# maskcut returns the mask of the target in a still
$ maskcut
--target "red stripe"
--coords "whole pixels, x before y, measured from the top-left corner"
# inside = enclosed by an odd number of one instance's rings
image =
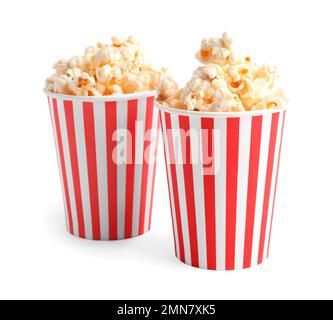
[[[182,227],[181,214],[180,210],[179,195],[176,170],[175,162],[175,158],[173,142],[172,131],[171,118],[169,113],[165,113],[166,128],[167,132],[166,133],[168,142],[170,159],[170,167],[172,180],[173,192],[176,215],[178,233],[179,245],[180,257],[181,261],[185,262],[185,258],[184,245]]]
[[[216,233],[215,190],[215,176],[213,172],[207,172],[210,171],[214,171],[214,160],[210,158],[212,158],[214,154],[213,150],[214,142],[213,134],[214,126],[214,118],[203,118],[201,121],[202,136],[203,152],[203,172],[205,206],[206,228],[206,235],[207,257],[207,265],[208,269],[216,270]]]
[[[113,136],[116,132],[117,128],[117,102],[107,102],[105,107],[106,129],[107,156],[108,186],[108,196],[109,218],[109,234],[110,240],[118,240],[118,232],[117,227],[118,223],[117,210],[118,199],[117,186],[117,164],[113,158],[113,154],[116,149],[117,145],[117,141],[113,141]]]
[[[278,179],[279,170],[280,166],[281,154],[283,138],[284,129],[286,112],[284,110],[283,119],[282,128],[279,155],[278,163],[276,180],[275,187],[273,205],[272,212],[272,216],[270,229],[268,246],[267,257],[268,259],[269,253],[271,240],[271,236],[272,230],[273,221],[275,206],[276,195],[277,191]]]
[[[69,147],[71,162],[72,172],[74,187],[76,207],[78,222],[79,236],[85,239],[85,227],[83,211],[82,200],[81,188],[79,170],[78,163],[77,148],[76,141],[74,120],[73,109],[73,103],[70,101],[64,101],[65,113],[66,118],[68,139]]]
[[[239,118],[231,118],[227,120],[227,156],[226,163],[227,161],[226,178],[226,270],[235,270],[235,254],[236,232],[237,201],[238,183],[238,173],[239,151],[239,136],[240,122]]]
[[[53,108],[55,124],[56,133],[57,137],[59,154],[60,158],[61,169],[64,187],[68,217],[70,233],[74,235],[73,221],[71,208],[70,201],[68,183],[67,179],[63,148],[61,132],[59,118],[58,110],[57,101],[56,99],[53,99]]]
[[[160,126],[160,122],[158,122],[157,133],[156,139],[155,154],[155,159],[153,175],[152,185],[150,202],[150,206],[149,221],[149,230],[151,229],[152,219],[153,201],[154,197],[155,179],[156,175],[157,159],[158,148],[159,138]]]
[[[90,199],[91,213],[92,222],[93,240],[101,240],[100,220],[99,207],[98,182],[97,171],[96,148],[95,134],[94,113],[94,107],[93,103],[84,102],[83,105],[84,120],[85,132],[86,152],[87,156],[88,176],[89,186]]]
[[[272,181],[273,169],[275,155],[276,143],[277,134],[279,118],[279,112],[272,115],[271,131],[270,136],[270,144],[269,148],[267,168],[266,179],[264,199],[262,221],[260,238],[259,251],[258,260],[258,264],[261,264],[263,261],[263,257],[265,240],[267,225],[267,221],[270,197]]]
[[[170,202],[170,210],[171,214],[173,212],[172,205],[171,195],[170,182],[168,172],[167,156],[166,145],[167,141],[165,141],[163,145],[164,145],[164,153],[166,169],[166,173],[168,185],[169,198]],[[177,253],[176,241],[175,226],[173,217],[173,213],[172,216],[172,222],[174,238],[174,239],[175,252],[177,256]],[[160,123],[162,123],[162,113],[160,110],[159,113]],[[163,125],[162,128],[164,131]]]
[[[249,268],[251,265],[252,254],[253,236],[254,229],[255,211],[257,198],[257,192],[258,174],[260,155],[261,137],[263,116],[257,116],[252,118],[251,140],[251,144],[249,166],[248,190],[247,207],[247,211],[246,226],[245,235],[244,258],[244,268]]]
[[[197,230],[196,216],[195,203],[194,194],[195,196],[194,187],[193,170],[192,165],[191,148],[191,144],[190,137],[185,136],[190,132],[190,124],[189,117],[185,116],[179,116],[179,126],[181,130],[182,146],[183,165],[184,179],[186,194],[187,211],[189,232],[190,241],[191,249],[191,262],[194,267],[199,267],[198,247]]]
[[[132,238],[133,216],[133,209],[134,189],[135,167],[135,151],[136,139],[136,125],[138,109],[138,100],[132,100],[128,102],[128,111],[127,128],[128,132],[127,141],[127,153],[126,176],[126,193],[125,216],[125,238]]]
[[[149,164],[146,160],[150,159],[145,159],[148,153],[151,143],[151,132],[153,115],[154,101],[154,97],[147,98],[146,108],[145,131],[145,137],[143,153],[142,177],[141,186],[140,214],[139,221],[139,235],[142,235],[144,233],[145,221],[145,216],[147,204],[147,192],[148,176]]]

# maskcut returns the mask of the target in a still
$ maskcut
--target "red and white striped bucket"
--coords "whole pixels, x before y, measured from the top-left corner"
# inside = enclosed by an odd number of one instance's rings
[[[176,255],[181,261],[192,266],[212,270],[232,270],[249,268],[261,263],[268,258],[278,175],[285,115],[285,110],[273,110],[243,113],[203,113],[183,111],[159,106],[163,133],[174,232]]]
[[[67,227],[70,233],[81,238],[95,240],[115,240],[131,238],[145,233],[150,230],[156,165],[155,162],[157,149],[158,127],[158,112],[154,106],[155,92],[151,92],[113,97],[79,97],[54,94],[46,92],[49,102],[60,171],[66,213]]]

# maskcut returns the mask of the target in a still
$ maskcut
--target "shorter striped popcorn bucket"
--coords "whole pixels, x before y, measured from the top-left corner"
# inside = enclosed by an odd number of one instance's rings
[[[183,262],[194,267],[212,270],[232,270],[249,268],[262,263],[268,257],[269,251],[279,167],[285,115],[285,110],[270,110],[241,113],[208,113],[192,112],[159,106],[162,126],[174,233],[176,256]]]
[[[116,240],[132,238],[143,234],[150,230],[156,165],[155,164],[158,134],[158,111],[154,108],[155,92],[146,92],[138,94],[103,97],[81,97],[55,94],[46,92],[48,97],[59,165],[66,213],[67,228],[71,234],[85,239],[96,240]]]

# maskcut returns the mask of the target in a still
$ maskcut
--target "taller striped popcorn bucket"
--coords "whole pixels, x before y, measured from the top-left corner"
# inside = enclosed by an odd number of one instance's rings
[[[152,211],[155,174],[158,131],[158,111],[154,108],[155,92],[146,92],[138,94],[102,97],[81,97],[55,94],[46,92],[48,97],[60,172],[66,214],[67,228],[71,234],[85,239],[96,240],[116,240],[132,238],[143,234],[150,230]]]
[[[285,110],[270,110],[241,113],[203,113],[172,109],[159,105],[164,142],[167,174],[168,178],[176,256],[183,262],[194,267],[212,270],[228,270],[245,269],[260,264],[268,257],[270,244],[279,168],[283,132],[285,117]]]

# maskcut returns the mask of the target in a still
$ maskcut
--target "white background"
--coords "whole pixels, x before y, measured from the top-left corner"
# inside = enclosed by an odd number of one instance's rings
[[[332,38],[332,0],[300,1],[226,1],[222,0],[188,1],[128,1],[93,0],[21,1],[10,0],[2,3],[0,9],[1,57],[0,158],[0,298],[185,299],[284,298],[333,298],[333,171]],[[175,77],[182,85],[189,79],[193,70],[198,64],[194,57],[203,37],[220,36],[225,29],[234,37],[239,48],[260,62],[271,62],[279,67],[283,84],[291,100],[287,120],[270,260],[262,266],[250,270],[224,273],[197,270],[181,264],[174,256],[169,204],[162,147],[160,149],[152,232],[138,239],[111,243],[96,243],[75,239],[66,233],[61,190],[47,102],[42,91],[45,79],[51,72],[52,63],[63,57],[69,57],[82,52],[85,47],[100,40],[107,42],[112,35],[126,36],[132,34],[140,40],[148,59],[158,64],[171,67]]]

